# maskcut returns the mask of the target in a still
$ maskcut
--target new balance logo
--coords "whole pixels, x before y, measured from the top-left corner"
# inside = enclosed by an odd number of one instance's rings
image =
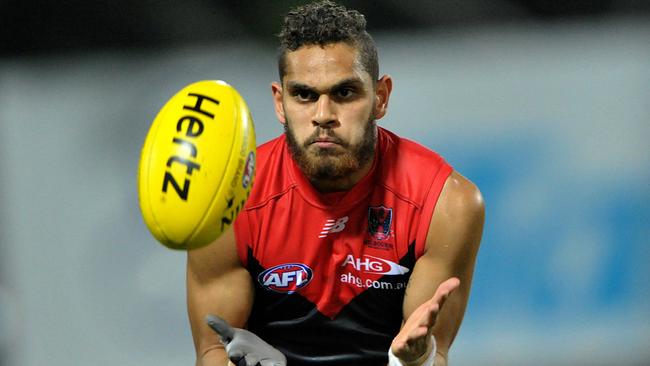
[[[336,219],[328,219],[324,225],[318,237],[321,238],[325,238],[328,234],[340,232],[345,229],[345,224],[348,222],[349,218],[348,216],[346,216]]]

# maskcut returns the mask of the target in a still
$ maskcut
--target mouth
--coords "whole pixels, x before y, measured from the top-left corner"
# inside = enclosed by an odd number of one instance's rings
[[[342,145],[340,139],[333,137],[325,136],[323,137],[317,137],[310,140],[310,145],[314,145],[321,148],[333,148],[333,147]]]
[[[339,144],[333,142],[325,141],[317,141],[312,144],[318,146],[316,147],[325,148],[332,148],[336,146],[339,146]]]

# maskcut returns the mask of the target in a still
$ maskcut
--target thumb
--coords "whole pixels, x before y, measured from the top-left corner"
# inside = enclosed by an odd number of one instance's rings
[[[222,343],[226,344],[233,340],[234,334],[234,329],[223,319],[215,315],[209,314],[206,318],[206,322],[221,338]]]

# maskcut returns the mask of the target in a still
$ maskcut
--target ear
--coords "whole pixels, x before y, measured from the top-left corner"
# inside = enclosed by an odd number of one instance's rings
[[[392,79],[389,75],[385,75],[377,81],[376,86],[376,96],[375,94],[376,101],[374,113],[375,119],[380,119],[386,114],[388,106],[389,99],[392,89]]]
[[[271,86],[275,111],[276,115],[280,123],[284,125],[286,121],[282,99],[283,90],[281,84],[277,82],[272,82]]]

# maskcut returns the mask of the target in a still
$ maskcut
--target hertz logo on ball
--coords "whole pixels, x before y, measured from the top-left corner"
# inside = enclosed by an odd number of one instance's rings
[[[144,221],[154,237],[164,245],[174,249],[191,249],[200,247],[213,241],[230,226],[248,198],[253,180],[255,164],[255,138],[253,122],[244,100],[233,87],[222,81],[201,81],[183,88],[165,104],[155,119],[145,140],[141,156],[138,178],[139,201]]]

